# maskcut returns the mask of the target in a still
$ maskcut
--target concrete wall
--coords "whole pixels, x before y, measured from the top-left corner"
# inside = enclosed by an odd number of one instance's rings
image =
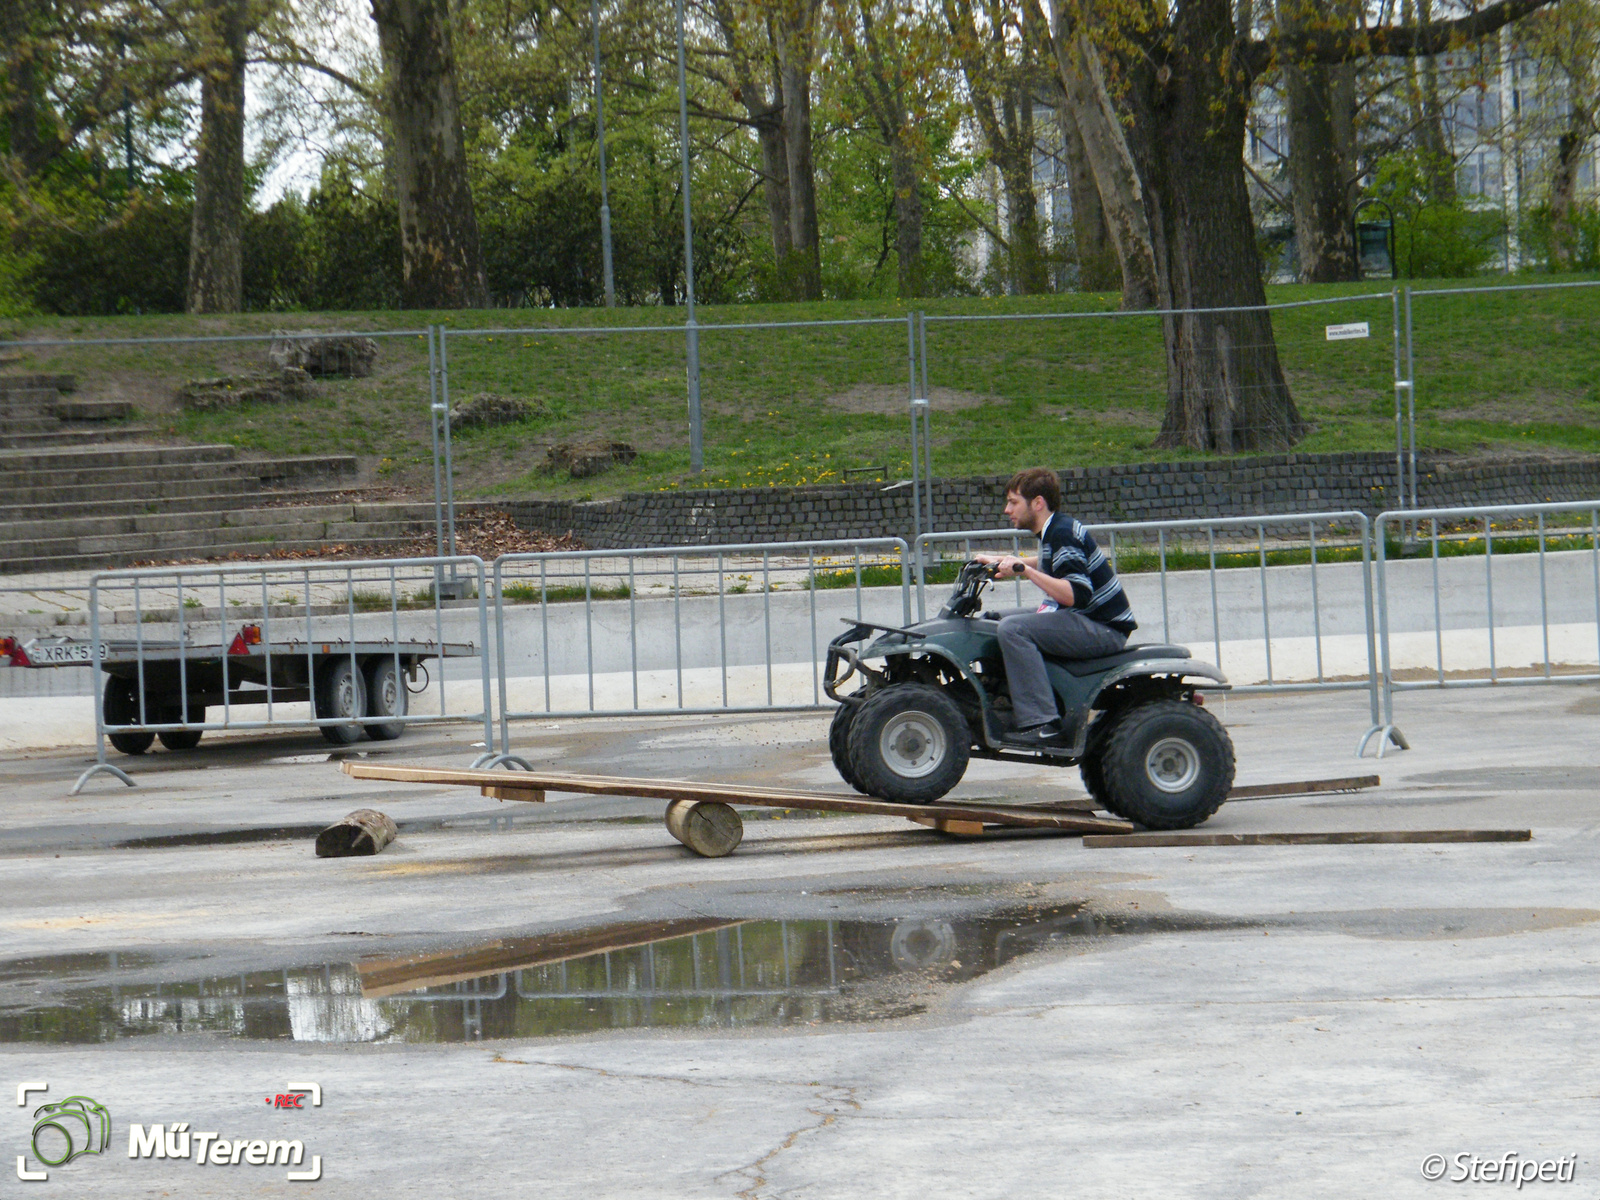
[[[527,499],[501,502],[520,526],[559,534],[570,531],[592,548],[608,548],[899,536],[910,540],[914,527],[911,487],[877,483],[800,488],[761,488],[631,493],[618,500],[583,503]],[[1062,469],[1064,508],[1088,522],[1131,521],[1358,509],[1371,515],[1398,505],[1394,455],[1390,453],[1322,454]],[[1577,500],[1600,497],[1600,457],[1552,460],[1540,458],[1490,460],[1463,456],[1423,455],[1418,460],[1418,501],[1423,508]],[[1001,525],[1005,476],[934,480],[934,526],[941,530],[986,528]]]

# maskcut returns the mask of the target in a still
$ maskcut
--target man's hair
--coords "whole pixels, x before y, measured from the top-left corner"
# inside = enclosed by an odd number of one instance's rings
[[[1019,470],[1007,484],[1007,493],[1017,493],[1030,504],[1035,497],[1042,497],[1052,514],[1058,509],[1061,501],[1060,480],[1056,472],[1048,468],[1036,467]]]

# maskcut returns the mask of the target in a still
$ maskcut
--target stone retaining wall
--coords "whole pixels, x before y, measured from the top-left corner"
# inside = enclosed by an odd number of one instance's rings
[[[558,534],[570,531],[592,548],[610,548],[913,536],[912,487],[870,483],[820,487],[683,490],[628,494],[618,500],[590,502],[515,500],[500,502],[520,527]],[[1063,509],[1088,521],[1132,521],[1356,509],[1372,515],[1397,505],[1395,456],[1378,453],[1340,453],[1063,469]],[[1463,456],[1419,455],[1418,504],[1424,508],[1600,498],[1600,457],[1491,459]],[[934,480],[934,520],[938,530],[1001,527],[1005,476]]]

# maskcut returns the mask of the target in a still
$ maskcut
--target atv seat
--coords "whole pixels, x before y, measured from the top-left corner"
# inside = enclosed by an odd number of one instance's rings
[[[1146,659],[1188,659],[1192,654],[1187,647],[1164,644],[1145,644],[1130,646],[1112,655],[1083,659],[1070,659],[1047,656],[1047,660],[1061,666],[1075,676],[1084,676],[1104,673],[1124,664]]]

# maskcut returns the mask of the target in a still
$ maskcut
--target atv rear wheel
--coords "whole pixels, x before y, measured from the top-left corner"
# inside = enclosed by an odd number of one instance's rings
[[[1128,709],[1109,732],[1100,759],[1110,810],[1155,831],[1187,828],[1203,823],[1221,806],[1231,788],[1235,766],[1232,742],[1218,720],[1203,708],[1180,700],[1157,700]]]
[[[962,779],[969,760],[971,734],[965,718],[955,703],[941,691],[928,685],[905,683],[885,687],[864,700],[850,722],[848,740],[849,762],[859,777],[863,793],[898,802],[929,803],[944,795]]]
[[[850,729],[860,704],[840,703],[830,723],[828,742],[830,757],[842,779],[855,791],[866,794],[867,790],[850,759],[849,744]]]
[[[1123,712],[1119,711],[1104,711],[1089,727],[1084,754],[1079,764],[1080,777],[1091,798],[1108,811],[1115,812],[1105,782],[1103,764],[1104,749],[1109,735]]]

